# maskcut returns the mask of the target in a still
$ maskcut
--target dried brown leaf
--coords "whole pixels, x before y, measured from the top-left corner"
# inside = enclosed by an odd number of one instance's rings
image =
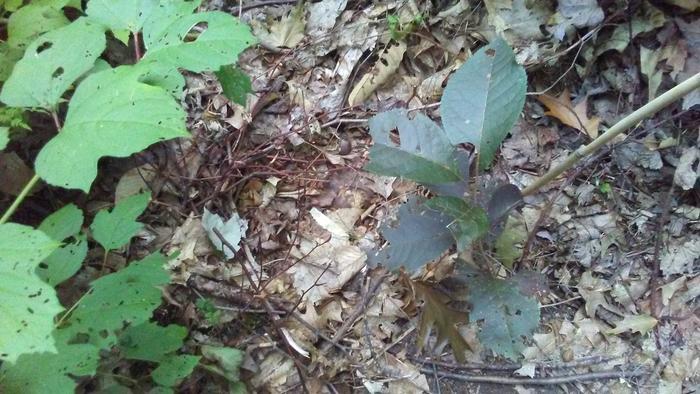
[[[448,296],[429,286],[420,282],[412,281],[412,285],[417,298],[424,301],[418,336],[418,347],[422,348],[434,326],[436,330],[437,344],[448,341],[453,351],[455,358],[460,362],[465,362],[465,352],[470,349],[468,344],[457,328],[457,324],[468,322],[468,313],[450,308],[447,304],[450,300]]]
[[[564,90],[559,97],[554,97],[546,94],[538,96],[538,100],[544,104],[548,110],[545,114],[556,118],[566,125],[576,129],[584,133],[593,139],[597,138],[599,129],[600,118],[596,117],[588,118],[587,111],[587,99],[584,99],[575,106],[572,104],[568,90]]]

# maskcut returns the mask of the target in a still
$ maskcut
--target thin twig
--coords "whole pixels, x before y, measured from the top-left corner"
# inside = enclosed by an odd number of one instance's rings
[[[426,364],[434,364],[441,367],[456,370],[480,370],[503,371],[513,371],[522,368],[524,364],[516,363],[504,363],[500,364],[486,363],[450,363],[432,359],[409,356],[410,360]],[[619,358],[620,357],[600,356],[587,356],[567,362],[554,363],[556,362],[537,362],[533,363],[537,369],[557,370],[602,364]]]
[[[486,383],[508,385],[555,385],[578,382],[614,379],[627,379],[646,375],[649,371],[643,370],[636,371],[607,371],[568,375],[564,376],[541,377],[537,378],[492,376],[463,374],[440,371],[434,372],[441,377],[465,382],[480,383]],[[434,374],[433,368],[420,367],[420,372],[428,374]]]

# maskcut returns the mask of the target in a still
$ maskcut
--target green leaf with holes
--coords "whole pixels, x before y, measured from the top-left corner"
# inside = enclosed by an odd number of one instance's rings
[[[150,193],[144,193],[128,197],[119,201],[111,211],[104,209],[98,212],[90,227],[94,239],[106,250],[113,250],[123,246],[143,228],[143,224],[135,220],[145,211],[150,199]]]
[[[147,51],[144,60],[155,60],[168,64],[174,68],[182,68],[193,72],[214,71],[225,65],[236,63],[240,52],[253,44],[255,40],[248,26],[228,14],[216,11],[185,15],[174,20],[164,16],[171,23],[165,26],[159,19],[164,17],[160,12],[154,12],[144,26],[144,41]],[[156,27],[148,26],[153,23]]]
[[[250,77],[237,67],[232,65],[222,66],[215,74],[221,85],[223,93],[226,97],[235,103],[244,106],[246,105],[247,94],[252,92],[252,87]]]
[[[68,342],[78,338],[84,338],[90,343],[102,349],[110,347],[117,342],[116,332],[130,325],[139,325],[149,320],[154,310],[161,302],[161,287],[169,283],[169,275],[163,266],[166,262],[165,256],[158,254],[153,254],[140,261],[132,263],[125,268],[117,272],[100,278],[91,283],[92,290],[76,307],[61,329],[57,330],[57,337]]]
[[[479,328],[478,336],[483,346],[498,355],[514,360],[521,357],[521,352],[525,347],[524,341],[531,336],[539,324],[540,314],[539,303],[535,297],[524,294],[521,290],[521,278],[517,276],[505,280],[493,278],[483,273],[470,272],[464,275],[469,301],[471,305],[470,322],[476,322]],[[526,280],[527,276],[521,277]]]
[[[96,176],[98,160],[104,156],[125,157],[140,151],[157,142],[189,135],[185,128],[185,114],[178,102],[164,89],[144,83],[139,79],[148,72],[138,65],[120,67],[91,75],[82,82],[73,96],[62,131],[45,145],[36,159],[35,167],[38,174],[48,183],[67,188],[77,188],[87,192]]]
[[[142,324],[128,327],[119,337],[119,344],[122,354],[125,358],[156,362],[161,362],[171,356],[167,355],[176,351],[183,346],[183,341],[187,334],[187,328],[175,324],[164,327],[152,322],[147,322]]]
[[[24,48],[40,35],[46,32],[60,28],[70,23],[60,8],[51,5],[31,3],[11,14],[7,23],[7,43],[11,46],[17,48]]]
[[[369,120],[370,133],[374,144],[370,149],[370,162],[365,166],[366,170],[382,175],[391,176],[398,176],[421,183],[432,184],[453,182],[461,180],[457,166],[455,150],[443,131],[437,125],[424,115],[417,113],[413,119],[409,118],[404,110],[393,110],[378,114]],[[395,142],[391,132],[397,129],[399,141]]]
[[[92,68],[96,60],[101,54],[105,47],[105,35],[102,27],[89,21],[85,18],[81,18],[68,25],[41,35],[28,46],[22,59],[18,61],[0,93],[0,101],[11,107],[38,107],[48,109],[54,108],[63,94],[79,77]],[[60,160],[67,161],[73,160],[65,160],[66,155]]]
[[[441,100],[440,109],[444,129],[452,144],[469,143],[474,144],[479,154],[479,164],[482,169],[490,167],[498,147],[510,130],[517,119],[524,105],[527,80],[523,67],[516,63],[515,56],[508,44],[501,39],[497,39],[490,44],[480,49],[457,71],[450,77]]]
[[[0,289],[0,359],[13,364],[22,353],[56,352],[55,344],[51,337],[54,324],[53,319],[56,314],[63,310],[52,287],[42,281],[36,274],[35,270],[42,260],[51,254],[60,244],[43,233],[30,227],[12,223],[0,224]]]
[[[87,344],[70,344],[58,342],[57,347],[58,353],[42,353],[23,355],[12,365],[4,364],[0,370],[0,392],[9,393],[37,393],[70,394],[75,393],[76,382],[71,376],[89,376],[95,374],[99,360],[99,350],[94,346]]]
[[[88,17],[96,22],[101,24],[113,31],[121,31],[126,30],[132,32],[139,32],[143,26],[144,22],[158,5],[159,0],[90,0],[87,6],[86,13]]]
[[[84,220],[82,211],[73,204],[69,204],[45,218],[40,225],[38,229],[53,239],[60,242],[75,236],[75,242],[70,242],[55,250],[39,265],[36,271],[39,276],[46,282],[54,286],[73,276],[80,268],[87,254],[88,248],[87,241],[85,236],[78,236]]]

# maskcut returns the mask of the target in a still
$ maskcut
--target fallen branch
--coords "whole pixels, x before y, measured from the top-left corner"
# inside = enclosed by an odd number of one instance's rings
[[[421,367],[420,370],[423,373],[465,382],[478,383],[486,383],[508,385],[555,385],[569,383],[600,380],[617,379],[627,379],[646,375],[649,372],[645,370],[631,371],[606,371],[576,374],[563,376],[541,377],[532,378],[522,377],[511,377],[463,374],[440,371],[435,371],[431,368]]]
[[[544,175],[536,180],[522,191],[523,196],[531,195],[540,188],[556,178],[582,159],[591,154],[612,140],[618,135],[636,125],[643,120],[652,116],[659,111],[687,94],[700,87],[700,74],[699,72],[630,114],[611,127],[604,133],[587,145],[581,146],[556,167],[552,168]]]

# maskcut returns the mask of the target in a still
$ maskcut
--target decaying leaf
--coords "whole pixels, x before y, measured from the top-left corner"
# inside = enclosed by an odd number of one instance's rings
[[[391,77],[393,76],[398,69],[406,49],[406,43],[402,41],[391,41],[379,55],[379,59],[369,71],[357,83],[352,90],[348,97],[348,104],[351,106],[358,105],[364,101],[383,84]]]
[[[283,48],[294,48],[304,37],[305,25],[303,3],[299,3],[289,14],[284,16],[278,21],[273,22],[268,26],[263,26],[260,22],[253,20],[251,24],[255,35],[260,41],[261,45],[270,50],[276,52]]]
[[[692,271],[694,262],[700,257],[700,238],[696,235],[688,239],[674,240],[670,240],[668,245],[662,252],[660,258],[660,266],[663,273],[666,276],[677,274],[681,274]]]
[[[643,335],[644,335],[657,325],[657,320],[649,315],[626,315],[623,320],[617,323],[615,328],[607,331],[606,334],[614,334],[616,335],[631,330],[631,332],[638,332]]]
[[[596,117],[589,118],[587,114],[587,99],[583,99],[575,106],[572,104],[568,90],[565,89],[558,98],[546,94],[538,96],[538,100],[544,104],[549,110],[546,114],[556,118],[566,125],[574,128],[584,133],[593,139],[598,137],[600,118]]]
[[[235,253],[240,247],[239,245],[248,227],[247,221],[239,217],[238,213],[234,212],[230,219],[224,221],[222,217],[205,209],[202,219],[202,225],[205,229],[213,245],[229,259],[234,257]],[[234,252],[228,246],[224,245],[222,241],[214,231],[214,229],[218,230],[221,235],[229,244],[235,248]]]
[[[684,190],[688,190],[693,188],[700,174],[700,149],[696,146],[692,146],[685,148],[679,160],[674,176],[674,183],[679,186]]]
[[[424,303],[421,316],[418,337],[418,345],[421,349],[425,344],[433,327],[436,327],[437,344],[448,341],[453,351],[455,358],[460,362],[465,362],[465,351],[470,350],[468,343],[462,336],[457,328],[457,324],[467,323],[468,319],[468,313],[450,308],[447,304],[450,300],[447,295],[423,283],[412,281],[412,286],[417,298],[422,300]]]

